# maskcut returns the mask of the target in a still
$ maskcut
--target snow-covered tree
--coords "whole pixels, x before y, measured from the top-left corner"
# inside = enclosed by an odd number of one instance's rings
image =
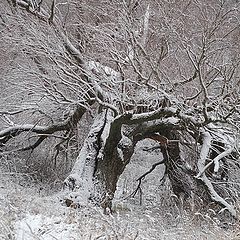
[[[70,200],[74,202],[92,201],[106,209],[110,209],[119,177],[131,159],[136,143],[146,138],[152,139],[158,142],[164,159],[159,163],[164,164],[174,192],[178,197],[197,199],[203,197],[206,202],[209,198],[220,204],[236,217],[236,211],[233,206],[225,200],[223,189],[227,192],[229,175],[230,170],[238,167],[239,112],[240,108],[239,89],[239,43],[237,38],[239,31],[239,4],[234,1],[110,1],[65,1],[39,2],[35,8],[31,1],[15,0],[1,3],[1,58],[3,62],[1,76],[1,120],[0,143],[1,151],[28,151],[38,148],[49,138],[57,138],[59,146],[70,139],[79,128],[79,124],[86,114],[92,114],[94,119],[71,172],[63,183],[77,196]],[[16,149],[16,140],[24,141],[21,148]],[[220,181],[224,183],[220,187],[215,183]]]

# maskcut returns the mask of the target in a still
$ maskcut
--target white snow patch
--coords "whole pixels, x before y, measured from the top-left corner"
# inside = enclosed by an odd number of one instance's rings
[[[62,218],[56,217],[51,218],[41,215],[35,215],[27,214],[26,217],[21,220],[17,221],[15,225],[16,236],[16,240],[35,240],[37,239],[52,240],[60,239],[64,240],[69,239],[78,239],[77,236],[78,229],[76,224],[71,224],[64,222]]]
[[[168,118],[163,120],[163,122],[169,123],[174,125],[175,124],[179,123],[180,120],[178,118],[174,117],[170,117]]]
[[[121,77],[121,74],[113,69],[107,66],[105,66],[98,62],[94,61],[89,61],[87,64],[87,66],[88,70],[92,71],[94,70],[95,72],[105,74],[106,76],[111,78],[112,80],[117,79]]]
[[[124,161],[124,157],[122,149],[121,150],[118,146],[117,149],[117,151],[120,158],[123,163]]]

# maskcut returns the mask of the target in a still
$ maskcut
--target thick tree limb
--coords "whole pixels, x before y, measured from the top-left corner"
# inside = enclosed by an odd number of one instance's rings
[[[174,125],[181,124],[181,123],[185,125],[188,124],[192,129],[196,129],[201,126],[204,126],[205,121],[198,120],[192,116],[184,113],[181,109],[172,107],[164,107],[166,108],[161,108],[150,112],[138,114],[133,114],[131,118],[126,119],[125,124],[139,124],[145,122],[156,120],[164,118],[170,124],[176,124]]]
[[[67,131],[71,130],[78,122],[86,111],[86,110],[87,109],[82,106],[76,106],[75,110],[73,112],[65,121],[47,126],[40,126],[32,124],[16,125],[5,129],[1,131],[0,132],[0,146],[2,146],[8,142],[11,139],[19,135],[24,132],[33,132],[39,134],[52,134],[52,133],[66,130]]]
[[[112,150],[117,146],[119,142],[122,138],[122,134],[121,129],[122,129],[122,125],[131,118],[132,114],[131,113],[127,113],[122,115],[121,115],[115,118],[113,122],[111,123],[110,132],[105,145],[105,149],[104,151],[106,155],[110,155],[112,154]]]

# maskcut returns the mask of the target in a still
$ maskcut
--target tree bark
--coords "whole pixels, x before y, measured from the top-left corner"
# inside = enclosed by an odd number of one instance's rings
[[[129,162],[134,151],[134,147],[136,143],[122,133],[122,125],[126,118],[132,116],[127,114],[114,119],[107,110],[98,115],[94,122],[87,138],[86,139],[71,173],[67,178],[64,183],[71,191],[71,199],[80,203],[85,203],[90,200],[94,203],[104,208],[105,213],[108,208],[111,212],[111,201],[113,199],[119,177]]]
[[[78,201],[82,202],[86,202],[90,197],[92,193],[94,188],[93,183],[93,176],[95,171],[97,159],[99,158],[101,146],[101,142],[104,141],[103,136],[103,132],[107,132],[107,112],[102,112],[96,117],[89,133],[85,140],[78,157],[74,165],[70,175],[68,176],[64,182],[64,185],[74,192],[77,192],[78,197]]]

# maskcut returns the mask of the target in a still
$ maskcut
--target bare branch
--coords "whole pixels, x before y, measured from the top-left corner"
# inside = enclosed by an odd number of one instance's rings
[[[129,198],[130,197],[135,197],[135,196],[138,192],[139,190],[140,194],[140,206],[142,203],[142,188],[141,190],[142,179],[143,181],[145,177],[152,172],[153,172],[156,167],[162,164],[164,164],[166,159],[163,159],[163,160],[156,163],[152,165],[152,166],[149,170],[139,177],[136,181],[138,181],[138,184],[136,188],[131,194],[124,198],[125,199]],[[165,177],[165,175],[166,177],[165,172],[162,177],[159,181],[162,182]]]
[[[197,178],[199,179],[204,183],[208,190],[211,198],[216,202],[220,203],[223,206],[231,213],[233,217],[237,218],[237,214],[236,211],[233,206],[226,202],[215,190],[211,182],[207,177],[204,171],[205,166],[205,162],[209,153],[211,145],[211,136],[206,130],[205,132],[203,128],[201,133],[203,142],[202,147],[200,154],[200,157],[198,161],[198,166],[199,172],[203,173]]]
[[[51,13],[49,19],[49,23],[53,24],[51,23],[53,23],[54,15],[55,4],[55,0],[53,0],[51,6]]]
[[[217,173],[219,170],[219,161],[225,157],[229,155],[233,152],[234,148],[230,148],[226,150],[220,154],[215,158],[212,160],[207,164],[206,164],[202,170],[202,172],[199,172],[196,176],[196,178],[200,178],[203,173],[206,172],[207,169],[213,164],[214,164],[214,173]]]
[[[64,130],[68,131],[72,129],[78,122],[86,111],[86,108],[79,106],[78,106],[65,121],[47,126],[40,126],[32,124],[16,125],[5,129],[0,131],[0,142],[1,146],[2,146],[7,143],[10,139],[15,137],[19,135],[23,132],[33,132],[39,134],[51,134],[60,131],[64,131]],[[47,137],[43,135],[41,139],[45,138]]]
[[[101,105],[104,107],[111,109],[114,113],[114,117],[118,116],[119,114],[118,109],[113,105],[102,101],[98,98],[96,98],[96,101]]]

